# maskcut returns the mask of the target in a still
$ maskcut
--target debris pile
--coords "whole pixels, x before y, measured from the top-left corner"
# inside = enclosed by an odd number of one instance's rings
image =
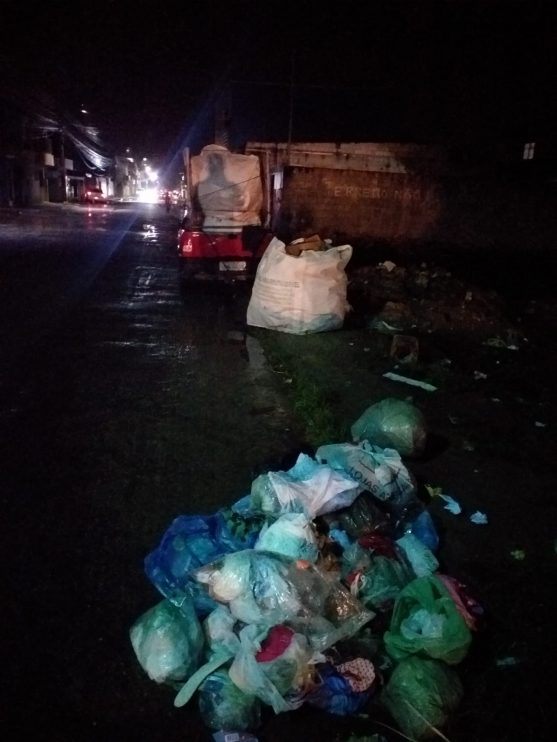
[[[494,334],[505,328],[508,323],[504,303],[495,291],[482,289],[457,279],[447,269],[425,263],[406,267],[397,265],[391,261],[385,261],[374,266],[364,266],[352,269],[349,276],[348,291],[349,300],[354,308],[359,308],[370,317],[371,329],[387,332],[407,332],[411,330],[423,333],[440,332],[472,332],[483,331]]]
[[[308,705],[338,716],[356,715],[366,708],[372,724],[374,711],[388,715],[403,733],[416,740],[437,735],[461,700],[463,689],[455,667],[466,656],[482,610],[459,581],[443,572],[436,555],[439,539],[427,506],[418,496],[416,480],[402,459],[420,457],[428,434],[423,416],[411,403],[390,397],[370,406],[352,426],[352,441],[320,446],[312,457],[302,452],[288,471],[269,471],[254,478],[248,495],[210,515],[181,515],[172,522],[156,548],[145,559],[146,574],[163,598],[137,619],[129,633],[137,659],[150,678],[175,690],[174,706],[196,703],[203,721],[218,739],[226,732],[255,733],[267,708],[278,714]]]

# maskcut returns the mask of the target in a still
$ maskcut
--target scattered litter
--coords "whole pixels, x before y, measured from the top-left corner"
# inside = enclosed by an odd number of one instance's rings
[[[512,656],[507,656],[507,657],[496,659],[496,667],[511,667],[520,664],[520,660],[516,657]]]
[[[493,337],[495,338],[490,338],[483,343],[484,346],[487,346],[517,351],[519,349],[517,345],[505,342],[502,338],[498,337]]]
[[[379,266],[385,269],[389,273],[396,268],[396,264],[389,260],[386,260],[379,264]]]
[[[474,451],[476,448],[476,444],[472,441],[468,439],[464,439],[462,442],[462,449],[466,451]]]
[[[393,337],[390,350],[390,357],[402,365],[413,366],[417,363],[419,350],[419,345],[418,340],[415,336],[395,334]]]
[[[501,399],[496,397],[492,397],[491,400],[492,402],[496,403],[500,403],[501,401]]]
[[[536,421],[535,423],[535,427],[542,428],[548,427],[547,426],[547,424],[540,421]]]
[[[448,510],[450,512],[455,515],[461,514],[462,509],[458,502],[451,497],[442,493],[442,487],[434,487],[430,485],[426,484],[425,488],[432,498],[434,497],[438,497],[445,501],[444,509]]]
[[[250,733],[242,732],[230,732],[220,731],[213,734],[213,738],[214,742],[258,742],[258,739]]]
[[[438,496],[442,494],[442,487],[436,487],[429,484],[425,484],[425,488],[428,493],[432,498]]]
[[[132,625],[129,636],[137,658],[149,678],[172,689],[176,709],[195,701],[203,723],[211,730],[213,742],[258,742],[252,731],[260,727],[263,706],[270,707],[276,714],[294,711],[306,704],[330,714],[360,718],[369,700],[390,714],[402,733],[416,740],[428,738],[432,728],[438,734],[460,702],[464,689],[455,668],[466,656],[483,610],[456,578],[442,573],[435,553],[440,543],[433,519],[417,492],[417,481],[402,462],[402,451],[421,452],[427,431],[422,413],[408,401],[388,398],[368,408],[352,428],[355,441],[322,445],[313,457],[301,452],[294,466],[286,471],[269,471],[256,476],[247,495],[211,514],[177,516],[156,548],[144,558],[144,572],[163,598]],[[440,497],[452,513],[460,512],[460,505],[436,487],[425,485],[431,497]],[[382,742],[381,734],[360,737],[358,742]],[[476,512],[477,522],[487,522],[485,515]],[[377,443],[380,434],[386,446]]]
[[[471,515],[469,519],[473,523],[480,525],[487,524],[488,522],[487,516],[479,511],[477,511]]]
[[[473,375],[475,380],[482,380],[487,379],[487,375],[483,372],[475,370]]]
[[[455,426],[459,424],[460,423],[460,419],[458,417],[454,416],[448,416],[449,422],[453,425]]]
[[[458,502],[448,495],[441,494],[438,496],[446,502],[444,509],[447,510],[456,516],[462,512],[462,509]]]
[[[436,391],[437,387],[429,383],[414,379],[403,376],[392,372],[387,372],[383,374],[383,377],[395,381],[399,381],[410,385],[419,387],[427,391]]]
[[[524,560],[526,556],[526,552],[522,549],[515,549],[510,552],[511,557],[516,560],[520,561]]]

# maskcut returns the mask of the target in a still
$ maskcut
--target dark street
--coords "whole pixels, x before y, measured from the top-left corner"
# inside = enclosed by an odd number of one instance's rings
[[[4,533],[2,539],[4,629],[2,738],[11,741],[97,742],[211,740],[193,701],[184,708],[173,708],[174,691],[149,679],[136,660],[128,634],[135,619],[162,598],[144,574],[143,561],[176,515],[212,512],[248,494],[254,477],[266,467],[278,469],[302,448],[316,444],[293,395],[292,379],[312,379],[346,430],[369,404],[385,397],[412,398],[428,420],[429,446],[425,456],[408,464],[420,484],[438,487],[461,503],[463,514],[454,517],[437,497],[429,505],[441,538],[439,558],[445,572],[465,583],[484,609],[486,623],[459,669],[465,698],[442,733],[452,742],[541,742],[554,737],[553,660],[556,649],[553,587],[556,583],[555,424],[556,312],[550,287],[554,259],[539,257],[546,284],[524,256],[506,256],[471,271],[470,256],[453,256],[452,277],[438,295],[422,294],[410,308],[431,322],[413,328],[420,341],[419,375],[437,384],[433,393],[383,378],[394,367],[388,351],[391,339],[371,324],[382,300],[401,301],[392,284],[372,284],[372,268],[392,255],[378,255],[349,272],[349,294],[354,310],[340,331],[304,336],[258,331],[245,326],[249,286],[199,287],[180,292],[175,251],[178,211],[167,215],[160,205],[117,204],[103,209],[56,205],[0,214],[0,455]],[[257,735],[259,742],[367,739],[364,735],[381,734],[390,741],[402,738],[386,714],[337,717],[307,707],[277,716],[268,707]],[[461,290],[470,294],[468,321],[455,326]],[[487,285],[494,286],[499,276],[498,301],[480,303]],[[475,525],[468,517],[477,510],[487,515],[487,525]],[[453,322],[439,319],[452,300]],[[515,344],[485,342],[497,336]]]

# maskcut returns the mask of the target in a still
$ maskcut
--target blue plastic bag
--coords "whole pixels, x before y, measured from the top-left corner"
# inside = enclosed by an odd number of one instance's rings
[[[224,554],[253,547],[264,519],[259,516],[243,516],[228,509],[224,508],[211,515],[181,515],[174,519],[162,538],[160,543],[145,559],[144,564],[147,577],[162,594],[166,598],[179,607],[187,594],[192,596],[196,610],[199,615],[206,615],[216,607],[215,603],[191,576],[192,571],[216,559]]]

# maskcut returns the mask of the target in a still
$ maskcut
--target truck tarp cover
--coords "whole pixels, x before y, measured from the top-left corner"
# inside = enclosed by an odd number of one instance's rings
[[[203,213],[203,229],[210,232],[229,232],[240,231],[243,225],[261,225],[260,215],[263,203],[263,193],[259,158],[255,155],[233,154],[224,147],[217,145],[208,145],[202,149],[201,154],[191,157],[191,176],[193,192],[197,199]]]

